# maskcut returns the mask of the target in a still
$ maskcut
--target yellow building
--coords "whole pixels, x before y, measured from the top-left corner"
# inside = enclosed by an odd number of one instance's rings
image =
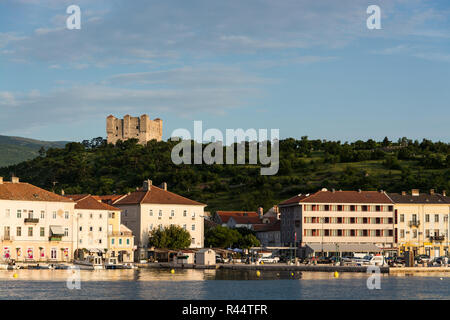
[[[394,207],[394,227],[395,241],[401,256],[406,251],[412,251],[414,255],[423,254],[429,255],[432,258],[449,254],[449,227],[450,205],[450,197],[446,196],[445,192],[438,194],[431,190],[430,193],[420,193],[418,189],[413,189],[410,193],[402,192],[402,194],[390,193],[389,196],[395,204]]]

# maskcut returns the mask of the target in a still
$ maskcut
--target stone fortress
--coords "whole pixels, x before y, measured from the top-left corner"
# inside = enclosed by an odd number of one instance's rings
[[[110,114],[106,120],[107,142],[115,145],[118,140],[124,141],[133,138],[138,139],[140,144],[145,144],[154,139],[158,141],[162,141],[162,120],[158,118],[151,120],[148,115],[144,114],[139,117],[132,117],[129,115],[125,115],[123,119],[119,119]]]

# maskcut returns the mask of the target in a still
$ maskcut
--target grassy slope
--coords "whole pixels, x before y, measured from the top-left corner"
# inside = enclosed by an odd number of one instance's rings
[[[22,162],[23,161],[31,159],[38,156],[38,152],[41,147],[47,148],[52,147],[63,147],[67,142],[62,141],[54,142],[50,142],[30,139],[26,138],[5,136],[0,136],[0,167],[2,167]]]

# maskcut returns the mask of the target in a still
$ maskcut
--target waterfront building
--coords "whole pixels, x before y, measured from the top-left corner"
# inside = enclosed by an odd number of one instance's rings
[[[385,192],[371,191],[330,191],[325,188],[313,194],[298,195],[279,204],[281,215],[281,240],[284,245],[299,247],[317,247],[325,244],[332,245],[332,252],[344,253],[357,250],[357,245],[361,243],[361,250],[367,251],[367,244],[373,244],[385,250],[394,251],[394,204]]]
[[[101,197],[88,195],[67,195],[65,196],[75,201],[75,222],[76,237],[75,256],[78,257],[78,250],[101,256],[106,259],[111,258],[117,258],[118,262],[129,262],[133,261],[133,254],[134,240],[131,231],[121,224],[120,209],[110,205],[101,201]]]
[[[210,248],[199,249],[195,254],[195,263],[198,265],[215,265],[216,263],[216,255],[215,251]]]
[[[258,212],[238,211],[216,211],[217,222],[221,225],[230,228],[242,228],[240,227],[252,229],[254,224],[258,224],[262,222]]]
[[[129,228],[136,237],[135,242],[138,248],[138,255],[135,259],[147,259],[149,250],[148,245],[149,236],[152,230],[159,228],[169,227],[171,224],[180,226],[189,232],[191,236],[191,243],[190,248],[202,248],[204,244],[204,208],[206,205],[181,196],[167,190],[167,184],[164,183],[161,188],[153,185],[151,180],[145,180],[142,188],[126,195],[113,203],[114,206],[121,209],[121,217],[123,224]]]
[[[0,178],[0,235],[1,239],[0,260],[13,260],[22,262],[59,261],[69,261],[73,259],[73,250],[76,240],[74,226],[74,218],[75,202],[67,198],[45,190],[27,183],[20,182],[19,178],[13,177],[9,183]]]
[[[449,254],[449,227],[450,205],[450,197],[446,196],[445,190],[442,194],[435,193],[433,189],[428,193],[420,193],[418,189],[413,189],[410,193],[402,192],[401,194],[395,193],[389,193],[388,195],[395,204],[395,238],[398,245],[399,253],[402,255],[405,250],[412,251],[414,255],[421,254],[425,254],[431,257],[437,257]]]
[[[266,223],[254,225],[253,228],[256,236],[260,242],[261,246],[266,247],[278,247],[282,246],[281,237],[281,220],[276,220],[272,223]]]

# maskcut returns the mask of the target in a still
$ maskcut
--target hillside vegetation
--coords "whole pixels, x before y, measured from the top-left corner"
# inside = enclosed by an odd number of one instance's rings
[[[306,136],[299,140],[290,138],[280,141],[280,166],[278,174],[274,176],[261,176],[259,165],[174,165],[171,160],[171,151],[176,142],[161,142],[151,141],[145,146],[139,145],[136,140],[120,142],[116,145],[108,145],[101,137],[81,143],[69,143],[63,148],[50,148],[32,160],[0,169],[0,175],[7,177],[11,172],[25,181],[59,193],[63,188],[66,193],[83,193],[100,194],[125,193],[141,186],[144,179],[151,178],[156,185],[167,181],[169,190],[209,205],[206,210],[255,210],[260,204],[266,209],[298,193],[312,193],[323,187],[347,190],[384,190],[392,192],[399,192],[417,188],[426,191],[432,188],[439,192],[450,189],[450,144],[425,140],[419,142],[404,138],[394,143],[385,138],[381,143],[372,140],[347,143],[335,141],[309,140]]]
[[[54,148],[59,148],[64,147],[67,142],[59,141],[61,142],[52,142],[35,140],[26,138],[5,136],[0,136],[0,167],[16,164],[37,157],[39,154],[39,150],[43,149]]]

